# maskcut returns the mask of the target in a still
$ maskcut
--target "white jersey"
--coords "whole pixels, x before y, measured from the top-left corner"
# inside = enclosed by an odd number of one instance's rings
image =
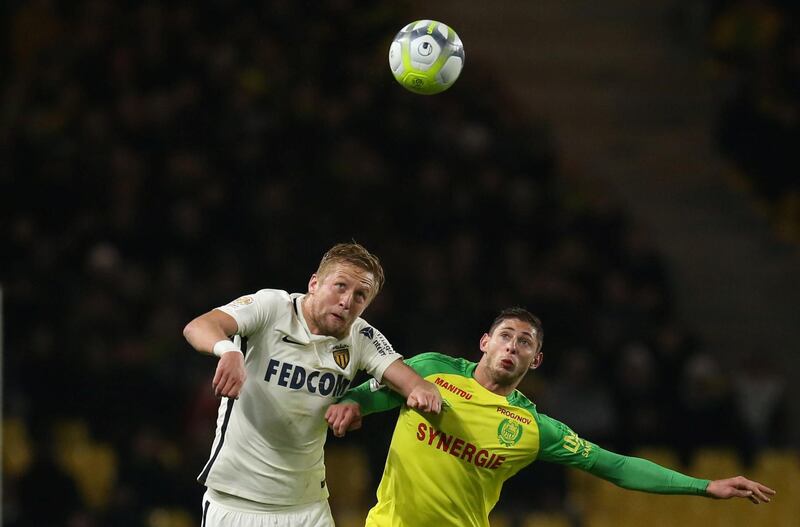
[[[329,495],[326,484],[323,449],[327,435],[327,424],[324,418],[326,408],[345,392],[359,370],[364,370],[379,381],[391,363],[400,358],[382,334],[358,317],[345,340],[311,334],[304,319],[300,303],[304,295],[266,288],[252,295],[242,297],[219,309],[233,317],[239,326],[236,339],[241,339],[247,377],[238,400],[223,398],[219,408],[216,433],[209,461],[197,479],[209,488],[253,501],[271,505],[298,505],[326,499]]]

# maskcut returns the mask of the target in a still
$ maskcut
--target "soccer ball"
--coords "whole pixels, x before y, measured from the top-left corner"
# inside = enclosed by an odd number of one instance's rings
[[[415,93],[428,95],[442,92],[452,86],[458,77],[463,67],[465,56],[462,42],[453,29],[443,23],[431,20],[420,20],[408,24],[397,33],[389,49],[389,66],[396,80],[405,88]]]

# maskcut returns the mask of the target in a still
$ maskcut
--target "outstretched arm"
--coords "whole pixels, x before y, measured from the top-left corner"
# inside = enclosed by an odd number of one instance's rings
[[[692,477],[664,467],[645,459],[621,455],[604,449],[579,437],[567,425],[540,413],[537,419],[540,426],[541,447],[538,459],[579,468],[625,489],[662,494],[690,494],[725,499],[736,497],[746,497],[755,503],[769,502],[775,491],[763,485],[740,476],[734,478],[711,481]]]
[[[598,450],[596,462],[588,471],[623,488],[661,494],[691,494],[704,495],[720,499],[726,499],[734,497],[747,497],[754,503],[769,502],[775,491],[763,485],[740,476],[727,479],[710,481],[691,477],[664,467],[645,459],[620,455],[594,446]]]

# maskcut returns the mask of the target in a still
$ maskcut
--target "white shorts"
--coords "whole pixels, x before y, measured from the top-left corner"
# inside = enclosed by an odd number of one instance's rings
[[[274,512],[255,512],[235,510],[210,500],[207,493],[203,498],[202,527],[335,527],[328,501],[324,500],[292,508],[286,511]]]

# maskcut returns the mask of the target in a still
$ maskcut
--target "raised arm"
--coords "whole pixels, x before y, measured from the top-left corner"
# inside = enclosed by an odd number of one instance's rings
[[[238,325],[235,319],[221,310],[215,309],[192,320],[183,330],[183,335],[192,347],[199,352],[216,355],[220,357],[212,383],[212,387],[217,397],[223,397],[238,398],[246,378],[243,354],[228,338],[238,332]]]
[[[441,395],[433,384],[424,380],[413,367],[420,367],[419,358],[413,358],[408,361],[412,366],[400,360],[393,362],[385,371],[382,379],[391,389],[380,385],[374,378],[347,392],[339,402],[330,406],[326,412],[325,418],[336,437],[342,437],[346,432],[360,427],[362,415],[385,411],[400,406],[405,402],[410,408],[437,413],[441,410]]]
[[[192,347],[199,352],[210,354],[214,353],[213,347],[219,342],[227,339],[238,332],[238,325],[235,319],[228,314],[218,309],[214,309],[194,319],[186,325],[183,331],[183,335]]]
[[[405,397],[407,406],[425,412],[430,412],[438,414],[441,410],[442,398],[436,386],[425,380],[413,369],[401,360],[396,360],[384,371],[382,383]]]
[[[336,437],[343,437],[346,432],[360,428],[363,415],[367,415],[384,411],[401,406],[404,401],[404,397],[372,379],[348,391],[340,401],[330,406],[326,411],[325,418]]]

